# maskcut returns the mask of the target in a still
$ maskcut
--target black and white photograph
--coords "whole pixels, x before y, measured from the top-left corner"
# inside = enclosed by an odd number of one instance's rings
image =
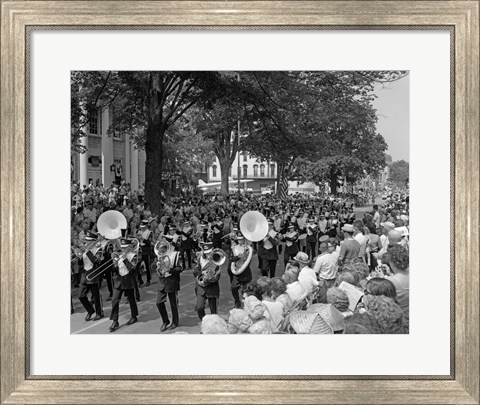
[[[70,334],[409,334],[409,239],[410,83],[408,70],[290,71],[81,71],[70,71],[71,129],[70,201],[71,213],[71,296]]]

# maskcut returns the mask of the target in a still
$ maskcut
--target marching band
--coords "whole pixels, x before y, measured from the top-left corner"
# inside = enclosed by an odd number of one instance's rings
[[[132,325],[138,321],[139,312],[137,303],[140,299],[139,286],[143,284],[142,274],[146,273],[146,286],[152,284],[152,272],[158,276],[156,304],[161,322],[160,332],[175,330],[181,324],[178,293],[181,287],[181,274],[191,268],[194,279],[196,300],[195,310],[200,322],[206,316],[206,304],[211,315],[218,314],[221,273],[226,269],[230,282],[230,288],[235,308],[240,309],[244,306],[244,297],[249,295],[247,287],[253,278],[251,264],[254,253],[258,255],[258,269],[262,276],[274,279],[279,256],[283,253],[283,260],[287,274],[288,263],[303,255],[305,262],[312,261],[316,263],[315,272],[324,286],[332,287],[335,280],[336,265],[332,262],[348,263],[349,253],[344,254],[332,241],[340,228],[346,235],[347,245],[350,228],[354,228],[355,215],[351,215],[350,209],[331,212],[324,210],[314,215],[304,212],[300,208],[289,213],[281,211],[264,212],[268,218],[256,209],[240,213],[238,225],[224,216],[217,215],[195,222],[182,220],[175,224],[167,220],[149,217],[141,220],[137,228],[128,228],[126,216],[116,210],[105,211],[97,220],[96,231],[86,229],[81,238],[72,238],[72,268],[77,268],[80,275],[78,298],[86,312],[85,321],[97,321],[104,317],[102,300],[99,291],[102,279],[106,278],[111,300],[110,333],[119,329],[119,312],[122,296],[125,295],[130,309],[130,318],[126,325]],[[365,255],[370,265],[370,253]],[[166,310],[168,297],[170,311]],[[375,245],[369,251],[375,252]]]

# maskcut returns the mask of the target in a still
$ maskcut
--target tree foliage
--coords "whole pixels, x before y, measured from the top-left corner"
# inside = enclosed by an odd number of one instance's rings
[[[111,108],[114,114],[109,133],[128,133],[137,146],[146,149],[146,172],[145,196],[155,212],[160,208],[161,183],[163,170],[168,164],[169,172],[182,171],[186,184],[191,180],[195,165],[212,161],[212,150],[219,160],[222,174],[222,193],[228,193],[228,173],[239,147],[239,125],[241,129],[240,148],[263,160],[275,161],[279,164],[278,181],[287,171],[289,179],[308,180],[316,182],[327,179],[335,183],[338,176],[355,179],[366,174],[374,174],[384,166],[385,140],[375,131],[376,115],[372,105],[374,83],[398,80],[405,72],[196,72],[141,72],[72,72],[72,149],[82,152],[80,142],[92,112],[107,107]]]
[[[409,163],[404,160],[394,161],[390,166],[390,175],[389,180],[399,184],[401,183],[402,185],[408,182],[409,176]]]

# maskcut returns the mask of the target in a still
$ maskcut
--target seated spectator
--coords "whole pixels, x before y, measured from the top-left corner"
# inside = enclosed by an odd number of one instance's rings
[[[392,282],[396,289],[398,303],[404,312],[405,322],[408,329],[409,319],[409,255],[408,250],[401,246],[398,245],[389,249],[389,257],[390,267],[393,273],[394,274],[385,278]]]
[[[342,283],[340,282],[344,281],[355,286],[358,286],[360,279],[359,275],[358,274],[355,270],[347,270],[340,273],[339,273],[337,277],[335,282],[335,286],[337,287]]]
[[[391,298],[382,295],[380,296],[368,295],[367,297],[365,306],[366,312],[376,320],[381,330],[381,334],[401,334],[406,333],[403,312],[400,306],[394,302]]]
[[[289,295],[286,293],[287,287],[286,283],[280,278],[275,277],[271,279],[271,294],[272,298],[279,302],[283,303],[284,310],[284,314],[288,312],[293,307],[293,303]]]
[[[390,298],[396,303],[398,303],[396,289],[393,283],[389,280],[385,278],[372,278],[367,282],[366,287],[364,291],[365,295],[373,295],[378,296],[382,295]]]
[[[349,300],[347,294],[342,290],[337,287],[333,287],[327,290],[327,303],[331,304],[339,311],[345,316],[351,315],[351,311],[349,309]]]

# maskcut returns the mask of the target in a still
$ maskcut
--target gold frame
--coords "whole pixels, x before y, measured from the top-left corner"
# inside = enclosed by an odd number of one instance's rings
[[[9,1],[1,1],[1,139],[1,229],[0,344],[0,404],[66,403],[85,404],[117,404],[119,395],[122,403],[263,403],[300,403],[304,404],[325,403],[432,404],[436,403],[479,404],[480,345],[479,340],[479,70],[479,0],[373,1],[144,1]],[[29,234],[28,211],[28,178],[26,169],[29,155],[26,92],[28,80],[26,67],[28,27],[35,26],[86,26],[90,29],[121,26],[137,27],[144,26],[160,28],[197,26],[212,29],[228,26],[240,29],[251,26],[306,27],[378,28],[427,29],[434,26],[453,30],[454,79],[452,129],[452,207],[454,227],[452,314],[455,321],[452,376],[413,378],[398,377],[320,378],[297,377],[277,379],[266,376],[252,379],[183,377],[167,379],[149,379],[141,377],[57,377],[33,378],[29,376],[27,327],[28,305],[28,242]]]

